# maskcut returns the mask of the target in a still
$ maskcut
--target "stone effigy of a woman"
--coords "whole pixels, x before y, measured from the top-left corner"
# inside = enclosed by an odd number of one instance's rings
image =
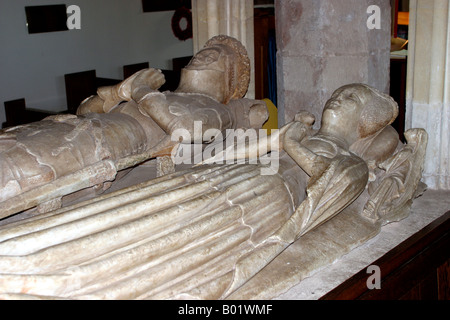
[[[366,85],[352,84],[337,89],[324,107],[320,129],[316,132],[312,129],[313,117],[307,113],[301,113],[270,139],[280,139],[279,149],[272,148],[272,152],[280,152],[279,170],[270,175],[261,175],[261,164],[216,164],[224,154],[218,154],[211,165],[204,164],[185,171],[171,173],[152,180],[30,218],[2,226],[0,230],[0,292],[4,298],[137,299],[167,299],[186,298],[221,299],[229,297],[291,245],[312,231],[334,220],[337,215],[356,203],[359,217],[371,225],[381,225],[407,216],[412,201],[421,189],[420,182],[427,137],[423,129],[410,129],[405,134],[408,144],[401,143],[396,132],[390,125],[397,116],[397,105],[391,98]],[[193,115],[219,131],[231,127],[240,117],[216,102],[224,97],[212,97],[206,91],[193,93],[212,84],[192,81],[180,86],[179,92],[162,94],[147,85],[126,86],[140,81],[137,74],[135,80],[127,82],[112,94],[109,88],[84,103],[79,110],[90,119],[103,119],[101,115],[139,111],[143,117],[150,117],[164,132],[161,139],[180,125],[177,115]],[[184,71],[193,80],[203,74],[217,82],[224,75],[221,60],[224,43],[203,49]],[[263,113],[254,101],[247,108],[246,127],[260,126]],[[180,105],[178,98],[170,100],[179,93],[184,99]],[[198,108],[198,101],[204,102],[207,110]],[[210,114],[208,106],[212,101],[216,107]],[[116,101],[130,99],[125,105]]]

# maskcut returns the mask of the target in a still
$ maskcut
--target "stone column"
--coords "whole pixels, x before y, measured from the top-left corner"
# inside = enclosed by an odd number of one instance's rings
[[[424,171],[423,179],[430,189],[450,190],[450,161],[449,157],[450,137],[450,16],[450,0],[410,0],[410,14],[408,58],[407,95],[406,100],[406,128],[420,127],[425,129],[429,135],[429,139]]]
[[[252,71],[254,69],[254,13],[253,0],[192,0],[193,30],[193,42],[194,52],[198,52],[211,37],[221,34],[231,36],[241,41],[247,49],[251,62]],[[255,94],[254,83],[254,71],[251,75],[250,85],[246,97],[250,98],[254,98]]]
[[[334,90],[343,85],[356,82],[369,84],[387,93],[389,88],[390,41],[391,33],[391,9],[389,0],[275,0],[276,16],[277,42],[278,49],[277,60],[279,126],[292,120],[295,114],[301,109],[309,111],[316,116],[316,127],[320,126],[321,115],[324,104]],[[379,24],[372,29],[374,15],[376,13]],[[369,7],[374,5],[380,9],[376,12],[368,11]]]

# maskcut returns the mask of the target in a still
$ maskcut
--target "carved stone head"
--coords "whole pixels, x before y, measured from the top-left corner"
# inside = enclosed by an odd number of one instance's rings
[[[219,35],[210,39],[205,45],[203,49],[196,54],[188,65],[182,70],[180,84],[177,92],[185,92],[206,94],[214,98],[220,102],[226,104],[233,99],[241,99],[247,92],[250,79],[250,62],[245,47],[237,40],[231,37],[223,35]]]
[[[339,88],[332,95],[325,105],[323,112],[321,127],[320,131],[346,140],[350,144],[359,139],[367,137],[377,132],[393,122],[398,114],[398,104],[389,96],[380,92],[374,88],[364,84],[350,84]]]

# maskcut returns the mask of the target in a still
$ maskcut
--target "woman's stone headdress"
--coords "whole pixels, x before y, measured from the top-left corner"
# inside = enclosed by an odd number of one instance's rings
[[[367,137],[379,131],[388,125],[392,124],[398,115],[398,105],[393,98],[388,95],[381,92],[374,88],[364,84],[358,84],[361,86],[369,90],[374,94],[374,98],[368,103],[364,107],[362,111],[358,126],[358,133],[361,139]]]
[[[234,38],[229,36],[223,35],[219,35],[212,38],[206,42],[204,48],[212,47],[218,44],[227,46],[231,48],[235,54],[237,59],[234,68],[230,68],[230,97],[226,100],[238,99],[242,98],[247,92],[250,80],[250,60],[246,49],[241,42]]]

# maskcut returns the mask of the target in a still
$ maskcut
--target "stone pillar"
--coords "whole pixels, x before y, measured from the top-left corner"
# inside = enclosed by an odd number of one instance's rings
[[[410,9],[409,41],[408,48],[408,66],[406,108],[406,119],[405,128],[411,128],[418,127],[423,128],[428,132],[429,136],[423,179],[430,189],[450,190],[450,161],[449,157],[450,137],[450,15],[450,0],[410,0]]]
[[[252,70],[254,70],[254,13],[253,0],[192,0],[193,30],[193,42],[194,52],[198,52],[211,37],[221,34],[231,36],[241,41],[246,48],[250,58]],[[255,94],[255,88],[254,72],[252,72],[249,88],[246,97],[250,98],[254,98]]]
[[[391,9],[389,0],[275,0],[276,12],[277,46],[278,104],[280,126],[292,120],[297,112],[302,109],[309,111],[316,116],[316,128],[320,126],[321,115],[324,104],[334,90],[343,85],[358,82],[369,84],[387,93],[389,88],[389,73],[391,26]],[[368,19],[372,23],[373,14],[379,14],[379,26],[373,29],[368,27]],[[371,5],[376,5],[380,10],[373,12],[368,10]]]

